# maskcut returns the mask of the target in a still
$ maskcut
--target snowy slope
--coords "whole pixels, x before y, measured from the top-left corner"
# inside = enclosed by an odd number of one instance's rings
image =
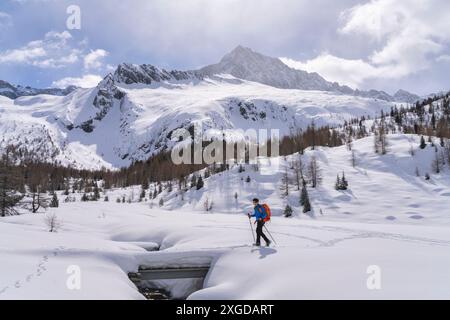
[[[347,221],[371,221],[375,222],[421,224],[425,222],[438,225],[450,225],[450,165],[444,165],[440,174],[433,174],[432,164],[436,154],[435,149],[430,146],[423,150],[419,149],[419,136],[398,134],[388,136],[389,150],[387,155],[381,156],[375,153],[373,147],[373,136],[355,141],[353,147],[356,157],[356,167],[352,167],[351,154],[345,147],[308,149],[301,159],[306,168],[312,156],[318,160],[323,180],[318,188],[309,190],[313,211],[312,216],[316,219],[343,219]],[[286,205],[290,205],[298,217],[305,217],[299,204],[299,195],[294,182],[294,172],[290,169],[292,161],[299,158],[297,154],[278,161],[272,158],[272,166],[264,166],[265,162],[261,162],[261,170],[256,172],[251,165],[246,166],[246,171],[239,173],[237,165],[230,170],[212,176],[205,180],[205,186],[202,190],[189,189],[184,195],[184,202],[176,188],[170,193],[164,192],[153,201],[157,205],[160,198],[164,198],[165,208],[172,210],[205,211],[204,206],[206,199],[213,204],[212,212],[227,213],[236,213],[249,212],[252,198],[258,197],[264,202],[270,203],[274,215],[281,215]],[[337,174],[344,172],[350,185],[348,191],[338,191],[334,189]],[[287,198],[282,196],[281,179],[286,167],[291,180],[290,193]],[[430,174],[431,180],[425,180],[425,173]],[[416,154],[411,157],[410,150],[412,146]],[[248,176],[252,179],[250,183],[245,182]],[[437,144],[438,150],[442,148]]]

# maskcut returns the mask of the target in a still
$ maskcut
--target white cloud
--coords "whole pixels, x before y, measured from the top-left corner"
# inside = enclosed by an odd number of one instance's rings
[[[439,56],[436,60],[437,62],[450,63],[450,55],[443,55]]]
[[[324,53],[313,59],[301,62],[284,59],[284,62],[292,67],[317,72],[329,80],[336,81],[353,86],[359,86],[367,80],[375,78],[392,79],[400,79],[429,68],[442,57],[449,46],[450,38],[450,16],[450,1],[444,0],[411,0],[407,1],[387,0],[373,0],[367,3],[355,6],[341,13],[341,19],[343,26],[337,31],[351,41],[352,37],[361,37],[376,44],[378,48],[369,55],[363,59],[347,59]]]
[[[0,11],[0,29],[8,27],[12,25],[12,18],[9,14]]]
[[[93,50],[84,57],[84,68],[88,70],[91,69],[99,69],[103,67],[103,58],[104,58],[110,54],[106,51],[102,49],[96,49],[98,50]]]
[[[72,38],[71,34],[66,31],[60,33],[53,31],[46,33],[43,40],[36,40],[30,42],[24,46],[17,49],[12,49],[0,52],[0,64],[26,64],[41,68],[58,68],[67,66],[76,63],[79,59],[82,52],[80,49],[72,48],[69,42]]]
[[[98,85],[98,84],[102,79],[102,77],[98,75],[92,74],[88,74],[78,78],[76,77],[69,77],[61,79],[52,83],[52,87],[63,88],[65,88],[72,85],[75,86],[83,88],[92,88]]]
[[[362,60],[354,60],[344,59],[325,53],[313,59],[303,62],[294,60],[287,58],[280,58],[284,63],[292,68],[303,70],[310,72],[316,72],[323,76],[328,80],[353,87],[359,87],[366,78],[371,77],[376,77],[380,75],[380,70],[366,62]]]

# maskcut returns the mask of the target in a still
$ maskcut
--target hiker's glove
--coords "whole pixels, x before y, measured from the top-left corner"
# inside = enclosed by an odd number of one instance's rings
[[[250,213],[247,214],[250,220],[251,216]]]

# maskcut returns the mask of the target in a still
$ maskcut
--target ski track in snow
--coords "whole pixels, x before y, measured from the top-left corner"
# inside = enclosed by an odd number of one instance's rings
[[[354,240],[366,238],[376,238],[388,240],[402,241],[409,242],[420,243],[429,245],[450,246],[450,241],[427,238],[407,236],[405,235],[392,233],[378,232],[373,232],[362,230],[328,226],[318,227],[297,225],[291,227],[300,228],[305,228],[315,230],[334,232],[352,233],[352,235],[347,237],[337,238],[326,241],[296,234],[276,231],[269,231],[275,235],[279,235],[307,240],[315,243],[319,246],[329,247],[344,241]],[[226,226],[218,226],[214,228],[225,229],[242,230],[246,230],[249,228]],[[196,226],[196,228],[211,228],[211,226]],[[209,248],[201,248],[205,250]]]

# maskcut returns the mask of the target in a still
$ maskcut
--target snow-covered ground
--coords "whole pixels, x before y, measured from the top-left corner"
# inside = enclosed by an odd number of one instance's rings
[[[212,266],[202,289],[190,295],[189,299],[396,299],[450,299],[450,178],[448,166],[438,175],[432,174],[431,163],[435,153],[434,148],[419,149],[417,139],[410,136],[392,134],[389,138],[390,152],[384,156],[373,154],[372,137],[356,141],[353,146],[357,156],[357,167],[351,167],[350,152],[343,147],[330,149],[322,148],[314,152],[322,169],[323,181],[319,189],[309,191],[314,211],[312,216],[301,214],[295,188],[287,200],[280,197],[279,185],[284,163],[271,175],[261,175],[248,167],[242,175],[232,170],[207,178],[204,189],[186,192],[183,202],[176,192],[162,194],[166,201],[162,208],[158,207],[158,199],[139,203],[115,203],[116,198],[133,193],[131,189],[108,191],[110,201],[61,203],[60,208],[48,210],[47,214],[55,213],[63,225],[57,233],[48,233],[43,214],[28,214],[0,219],[0,299],[31,298],[58,299],[143,299],[127,276],[127,272],[136,272],[139,265],[181,265],[185,263],[213,259]],[[251,247],[253,240],[246,214],[255,195],[270,204],[276,215],[268,226],[278,245],[268,248]],[[67,282],[71,275],[66,272],[71,265],[81,269],[81,290],[68,290]],[[344,169],[349,183],[349,191],[334,191],[335,176]],[[288,201],[294,208],[294,218],[285,218],[279,215]],[[206,195],[214,202],[213,211],[207,212],[202,209]],[[181,290],[176,283],[164,283],[176,296]],[[380,289],[374,289],[371,285],[376,275],[380,275]],[[161,247],[157,253],[146,250],[155,246]],[[313,151],[309,150],[304,157],[306,164]],[[415,156],[409,154],[410,144],[415,148]],[[432,177],[428,181],[423,178],[428,171]],[[244,182],[249,174],[251,183]],[[416,166],[421,174],[416,177]],[[239,199],[232,197],[237,191]],[[138,187],[133,194],[138,195]]]
[[[448,272],[450,265],[450,232],[447,226],[410,225],[383,223],[363,223],[302,219],[287,219],[275,217],[269,227],[279,246],[258,249],[250,246],[252,239],[247,217],[243,215],[205,214],[186,212],[171,212],[135,204],[120,204],[100,202],[94,205],[90,203],[64,204],[57,214],[64,224],[58,233],[47,233],[42,215],[27,215],[5,219],[0,223],[2,272],[0,278],[0,299],[138,299],[142,298],[127,276],[127,272],[137,271],[138,265],[157,261],[162,266],[166,260],[182,263],[179,257],[214,257],[214,262],[202,289],[189,297],[195,299],[328,299],[367,298],[371,299],[414,298],[450,298],[450,276]],[[66,272],[71,265],[79,266],[81,271],[81,290],[69,290],[66,284],[70,275]],[[381,271],[381,290],[369,290],[366,284],[369,277],[368,270],[369,266],[378,266]],[[150,247],[155,243],[160,244],[162,252],[148,252],[143,248]]]

